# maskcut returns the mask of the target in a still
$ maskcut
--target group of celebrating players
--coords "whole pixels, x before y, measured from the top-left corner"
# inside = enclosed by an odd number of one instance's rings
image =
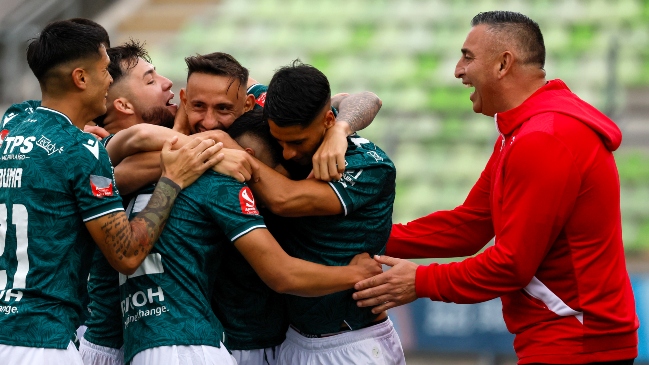
[[[188,75],[186,88],[180,91],[180,106],[172,105],[171,81],[158,74],[141,45],[134,40],[111,49],[107,33],[100,25],[85,19],[72,19],[49,24],[29,46],[28,61],[42,88],[42,100],[12,105],[3,118],[4,165],[18,182],[2,192],[7,247],[15,243],[16,271],[6,270],[8,291],[2,293],[11,314],[0,317],[5,329],[0,336],[0,356],[11,363],[86,364],[294,364],[314,361],[332,363],[405,362],[399,339],[386,313],[374,314],[367,308],[359,308],[351,295],[355,283],[382,272],[380,265],[369,256],[383,253],[390,230],[396,171],[388,156],[374,144],[352,133],[372,122],[382,102],[372,93],[331,95],[328,79],[317,69],[297,61],[278,70],[268,86],[258,84],[232,56],[221,52],[187,57]],[[312,157],[319,148],[322,163],[312,167]],[[29,216],[29,228],[20,226],[20,215]],[[74,334],[81,323],[77,353]],[[23,268],[31,264],[28,277]]]

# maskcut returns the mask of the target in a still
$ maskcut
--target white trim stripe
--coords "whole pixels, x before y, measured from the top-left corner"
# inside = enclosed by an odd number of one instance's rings
[[[348,213],[347,207],[341,195],[333,184],[332,182],[328,182],[328,183],[333,189],[342,205],[344,209],[344,215],[345,217]]]
[[[157,274],[164,273],[164,269],[162,263],[162,259],[160,253],[155,253],[147,255],[147,256],[135,272],[131,275],[126,276],[120,273],[119,278],[119,285],[123,285],[127,279],[136,277],[144,275]]]
[[[60,112],[46,107],[40,106],[35,109],[43,109],[43,110],[52,112],[60,115],[66,119],[70,124],[73,124],[69,118],[64,114]]]
[[[262,228],[266,228],[265,224],[263,225],[256,225],[249,228],[241,232],[232,238],[231,241],[233,242],[242,236],[246,234],[255,229]]]
[[[102,216],[113,212],[119,211],[123,211],[124,209],[120,207],[121,208],[116,208],[106,211],[103,212],[87,218],[82,221],[85,222],[86,222]]]
[[[537,278],[533,277],[531,281],[523,290],[533,297],[545,303],[549,310],[560,316],[575,316],[578,321],[583,325],[583,312],[576,311],[566,304],[555,294]]]

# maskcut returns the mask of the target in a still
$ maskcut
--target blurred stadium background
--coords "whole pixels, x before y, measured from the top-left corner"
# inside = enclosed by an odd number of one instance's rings
[[[186,81],[185,56],[222,50],[231,54],[250,70],[253,78],[267,84],[275,69],[298,58],[319,68],[329,77],[333,93],[372,90],[383,99],[383,108],[371,126],[360,133],[378,144],[392,157],[398,170],[394,222],[405,222],[436,210],[453,208],[461,203],[487,161],[497,133],[490,118],[472,113],[468,90],[452,75],[472,17],[482,10],[514,10],[528,15],[541,25],[547,48],[546,71],[549,79],[562,78],[572,90],[613,118],[624,132],[624,141],[616,156],[620,174],[624,243],[641,319],[649,323],[649,117],[649,0],[246,0],[0,0],[0,107],[3,111],[12,103],[39,96],[38,85],[25,62],[26,42],[51,20],[80,16],[92,18],[108,29],[113,46],[131,38],[144,41],[159,72],[173,81],[176,94]],[[470,307],[422,301],[391,311],[407,351],[409,364],[490,364],[514,362],[510,336],[505,330],[497,300]],[[640,362],[649,362],[649,330],[641,326]]]

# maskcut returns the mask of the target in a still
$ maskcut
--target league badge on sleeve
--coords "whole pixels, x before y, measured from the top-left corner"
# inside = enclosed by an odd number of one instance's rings
[[[94,175],[90,175],[90,184],[93,195],[99,198],[102,198],[108,196],[113,196],[113,187],[112,180],[108,178],[101,176]]]
[[[259,215],[259,211],[257,210],[254,198],[251,191],[248,186],[246,186],[241,189],[239,193],[239,197],[242,213],[246,214]]]
[[[266,96],[266,92],[263,92],[257,97],[255,101],[256,103],[257,104],[263,108],[265,104]]]

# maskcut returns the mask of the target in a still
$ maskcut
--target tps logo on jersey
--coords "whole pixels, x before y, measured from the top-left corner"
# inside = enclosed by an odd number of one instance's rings
[[[260,215],[256,207],[255,201],[251,191],[247,186],[241,189],[239,193],[239,197],[242,213],[247,214]]]
[[[264,92],[257,98],[256,99],[256,103],[263,108],[265,104],[266,96],[266,92]]]
[[[108,178],[101,176],[94,175],[90,175],[90,184],[93,195],[99,198],[102,198],[106,196],[113,196],[113,187],[112,180]]]

